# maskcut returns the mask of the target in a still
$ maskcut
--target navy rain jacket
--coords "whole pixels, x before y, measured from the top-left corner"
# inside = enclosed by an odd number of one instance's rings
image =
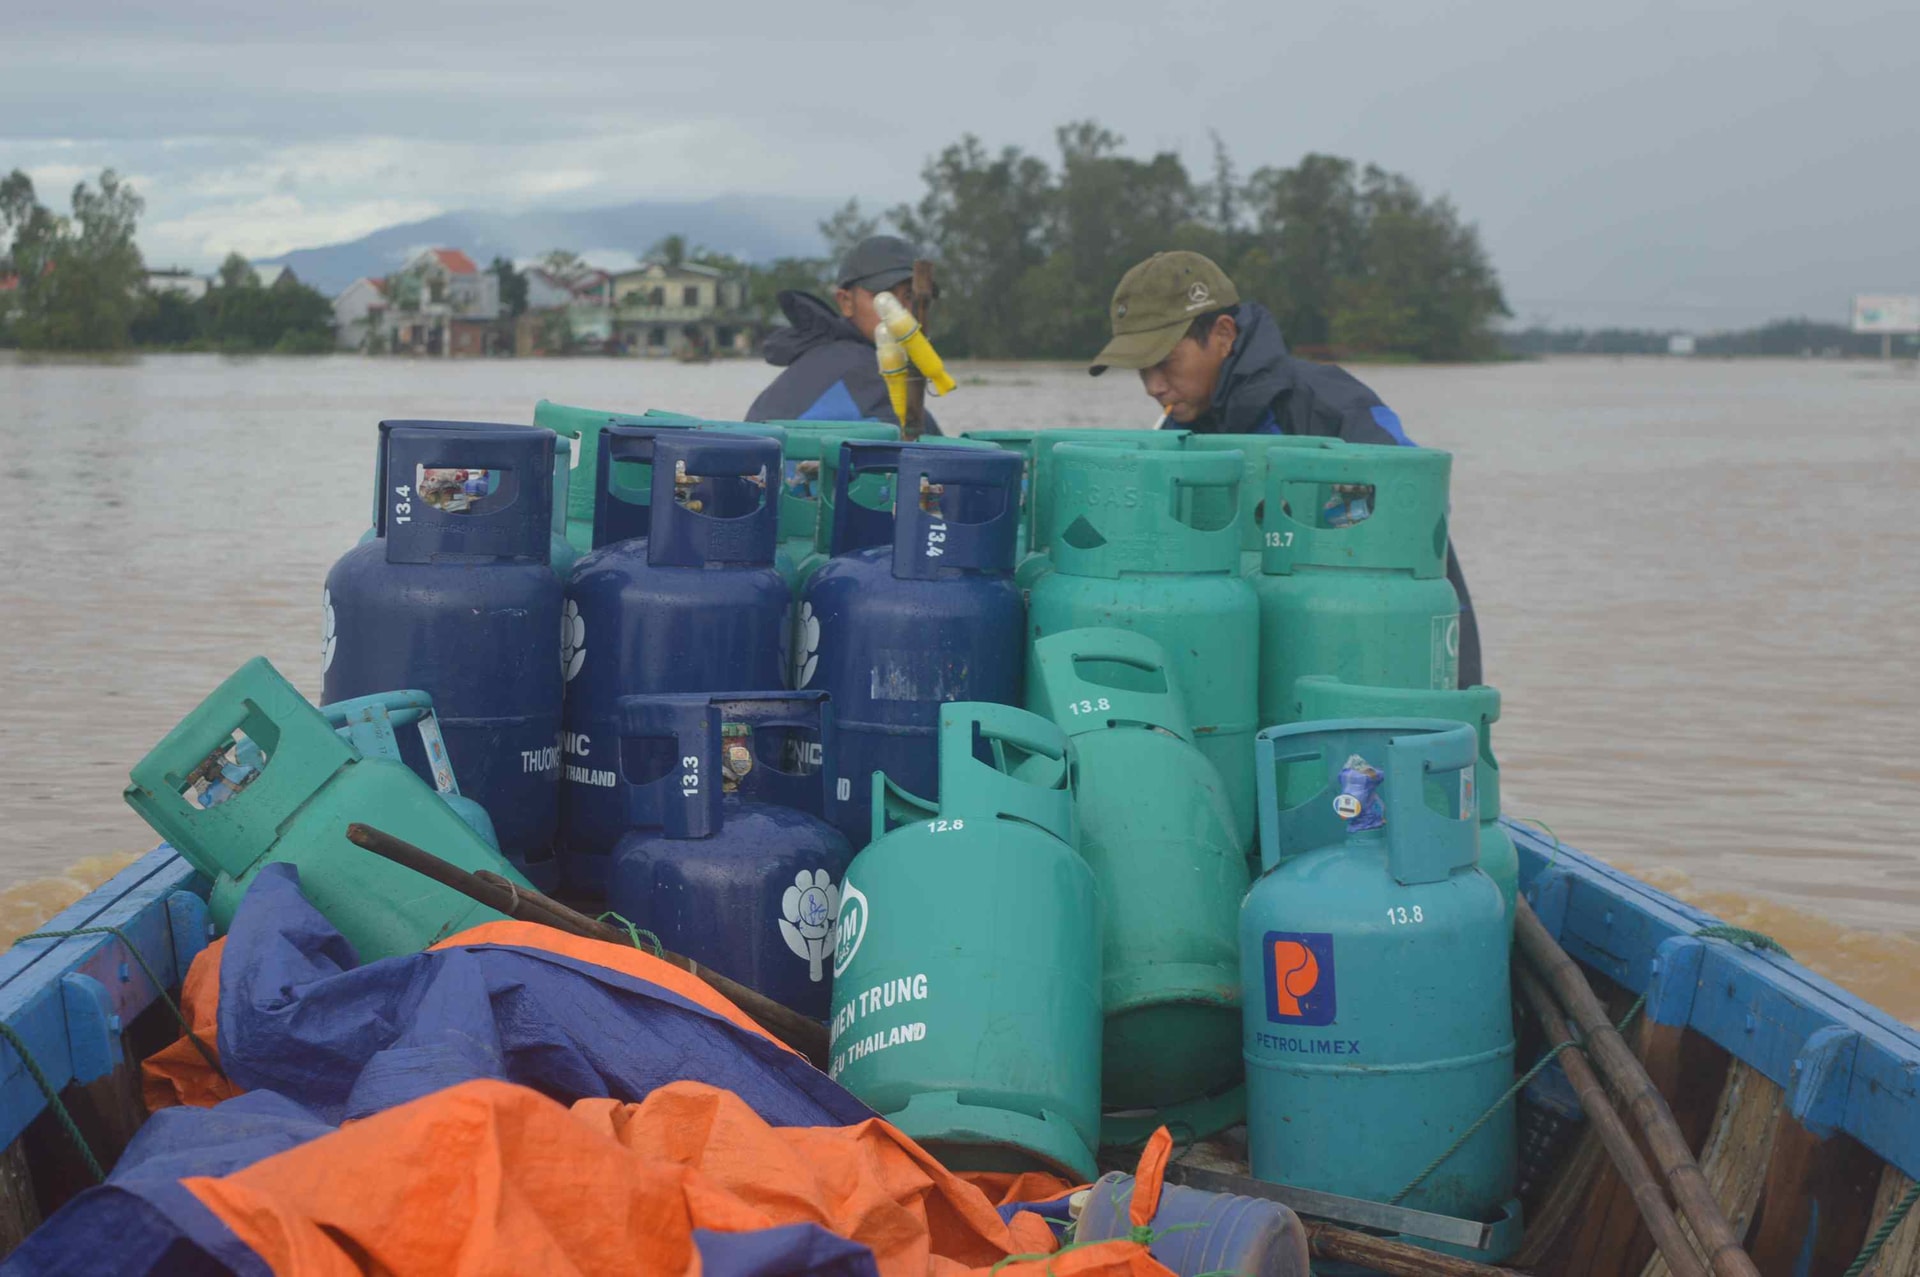
[[[1186,429],[1204,433],[1269,433],[1340,438],[1353,443],[1412,446],[1396,414],[1360,381],[1342,369],[1291,357],[1275,319],[1261,304],[1248,302],[1231,309],[1239,329],[1235,344],[1223,366],[1209,409]],[[1451,542],[1448,547],[1447,576],[1456,589],[1461,607],[1459,675],[1461,687],[1482,683],[1482,657],[1476,617],[1460,565]]]
[[[835,307],[810,293],[786,289],[777,298],[790,326],[775,330],[765,341],[765,361],[783,370],[746,411],[744,421],[797,420],[875,421],[898,424],[877,366],[875,347]],[[930,412],[926,417],[924,434],[940,434]]]

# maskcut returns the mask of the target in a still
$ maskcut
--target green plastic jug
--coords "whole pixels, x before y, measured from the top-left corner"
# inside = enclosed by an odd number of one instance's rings
[[[1509,932],[1513,921],[1518,885],[1518,857],[1514,842],[1500,822],[1500,768],[1491,745],[1491,725],[1500,718],[1501,698],[1498,690],[1485,684],[1454,690],[1387,688],[1350,684],[1328,675],[1307,676],[1296,681],[1293,720],[1302,723],[1336,719],[1415,718],[1462,722],[1477,729],[1478,754],[1474,772],[1480,827],[1478,866],[1502,890]],[[1296,769],[1293,790],[1282,798],[1287,807],[1306,802],[1317,790],[1321,778]]]
[[[855,858],[844,877],[835,939],[829,1072],[842,1085],[954,1169],[1009,1170],[1047,1168],[1081,1183],[1092,1178],[1100,1112],[1100,908],[1092,872],[1075,850],[1069,744],[1053,723],[1005,705],[959,701],[942,707],[938,808],[891,786],[875,772],[873,828],[885,831]]]
[[[1015,581],[1024,590],[1031,589],[1033,582],[1054,567],[1049,553],[1059,522],[1055,516],[1054,453],[1061,444],[1092,444],[1134,450],[1177,451],[1183,448],[1190,432],[1182,430],[1063,428],[1043,430],[1033,442],[1030,459],[1032,515],[1028,554],[1017,562]]]
[[[1146,635],[1161,644],[1189,715],[1197,747],[1219,770],[1227,789],[1240,847],[1249,847],[1254,831],[1255,799],[1252,750],[1258,680],[1259,611],[1253,586],[1240,575],[1240,508],[1237,491],[1244,464],[1237,452],[1152,451],[1064,443],[1052,449],[1052,504],[1060,530],[1050,551],[1054,570],[1034,581],[1029,598],[1029,629],[1035,638],[1091,626],[1119,627]]]
[[[296,866],[304,896],[342,932],[362,961],[420,951],[451,934],[505,916],[345,840],[347,825],[362,821],[415,844],[464,871],[491,871],[524,886],[527,881],[400,760],[362,756],[263,658],[253,658],[227,679],[133,768],[125,799],[162,837],[214,883],[208,909],[223,929],[260,866],[275,861]],[[235,785],[220,786],[220,764],[254,750],[261,759],[256,774]]]
[[[1100,889],[1103,937],[1103,1104],[1108,1111],[1155,1110],[1150,1117],[1106,1121],[1102,1142],[1122,1146],[1164,1122],[1176,1122],[1200,1138],[1240,1121],[1244,1102],[1241,1090],[1238,914],[1251,877],[1223,782],[1216,767],[1198,750],[1163,648],[1145,635],[1113,628],[1084,628],[1051,635],[1034,642],[1026,680],[1033,703],[1065,732],[1076,749],[1075,802],[1081,849]]]
[[[1458,684],[1459,604],[1445,571],[1450,453],[1419,447],[1355,446],[1335,450],[1276,449],[1269,452],[1262,573],[1254,580],[1260,610],[1259,715],[1263,728],[1293,722],[1295,681],[1305,675],[1330,674],[1352,684],[1449,690]]]
[[[1192,433],[1185,444],[1189,451],[1239,451],[1243,457],[1244,469],[1239,495],[1241,512],[1242,573],[1251,576],[1260,572],[1264,543],[1264,504],[1269,455],[1274,448],[1340,449],[1355,446],[1333,437],[1268,434],[1218,434]]]
[[[899,428],[889,423],[810,420],[783,420],[766,423],[785,430],[780,508],[780,565],[797,592],[803,582],[802,569],[814,555],[819,512],[821,508],[822,457],[830,452],[837,456],[839,442],[848,439],[899,439]],[[790,574],[784,563],[794,565]]]
[[[631,414],[564,405],[543,399],[536,403],[533,424],[551,430],[572,445],[575,462],[570,478],[566,508],[566,536],[578,555],[593,549],[592,540],[593,516],[598,464],[598,434],[606,424],[696,426],[699,419],[668,413]]]

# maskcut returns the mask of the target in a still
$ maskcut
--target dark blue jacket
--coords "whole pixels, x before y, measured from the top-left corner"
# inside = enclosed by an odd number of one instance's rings
[[[1397,415],[1364,384],[1342,369],[1291,357],[1275,318],[1259,303],[1242,303],[1233,310],[1239,334],[1223,366],[1208,411],[1185,428],[1204,433],[1269,433],[1340,438],[1357,444],[1412,445]],[[1476,618],[1460,565],[1451,542],[1448,548],[1447,571],[1461,604],[1459,671],[1461,687],[1483,682],[1482,654]]]
[[[783,370],[748,408],[743,420],[756,422],[784,420],[875,421],[897,424],[883,378],[879,375],[874,344],[827,302],[809,293],[788,289],[777,296],[790,325],[774,331],[765,341],[765,361]],[[928,413],[924,433],[941,433]]]

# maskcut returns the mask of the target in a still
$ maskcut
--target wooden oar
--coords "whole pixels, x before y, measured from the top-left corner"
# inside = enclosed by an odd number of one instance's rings
[[[1581,1030],[1588,1054],[1618,1098],[1635,1119],[1683,1214],[1702,1246],[1715,1277],[1759,1277],[1757,1269],[1744,1250],[1706,1180],[1667,1103],[1612,1023],[1577,965],[1556,942],[1522,896],[1517,903],[1516,938],[1522,952]]]
[[[1675,1277],[1706,1277],[1706,1270],[1681,1228],[1652,1172],[1579,1047],[1561,1052],[1560,1063],[1623,1181],[1627,1184],[1653,1239]],[[1550,992],[1524,966],[1515,972],[1523,996],[1539,1020],[1551,1047],[1574,1039]]]
[[[906,419],[901,422],[903,439],[911,443],[921,438],[925,427],[926,378],[917,367],[910,366],[908,370]],[[928,313],[933,299],[933,263],[925,258],[914,261],[909,309],[925,331]]]
[[[577,912],[538,892],[488,872],[469,873],[406,841],[371,826],[357,822],[349,825],[345,835],[352,844],[423,875],[513,919],[544,925],[582,937],[630,947],[632,942],[626,932]],[[800,1052],[816,1067],[825,1069],[829,1039],[824,1025],[679,954],[663,951],[660,958],[699,977],[783,1042]]]

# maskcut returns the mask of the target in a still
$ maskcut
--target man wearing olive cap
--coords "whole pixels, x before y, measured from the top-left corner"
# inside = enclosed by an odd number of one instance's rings
[[[1172,426],[1204,433],[1274,434],[1331,437],[1362,444],[1411,445],[1398,417],[1372,390],[1344,370],[1291,357],[1273,315],[1259,303],[1242,301],[1231,279],[1211,260],[1197,252],[1160,252],[1130,269],[1117,286],[1110,305],[1112,339],[1094,359],[1089,372],[1097,377],[1111,366],[1135,371]],[[1462,687],[1481,682],[1482,664],[1477,622],[1457,558],[1449,544],[1447,572],[1461,603],[1459,673]]]
[[[765,360],[783,370],[749,407],[745,421],[807,420],[876,421],[897,424],[885,384],[878,371],[873,333],[879,321],[873,304],[876,293],[892,292],[904,303],[908,301],[915,253],[911,245],[896,236],[872,236],[855,246],[841,262],[833,304],[800,290],[783,290],[776,299],[790,324],[772,333],[765,342]],[[929,413],[923,426],[926,434],[940,433]]]

